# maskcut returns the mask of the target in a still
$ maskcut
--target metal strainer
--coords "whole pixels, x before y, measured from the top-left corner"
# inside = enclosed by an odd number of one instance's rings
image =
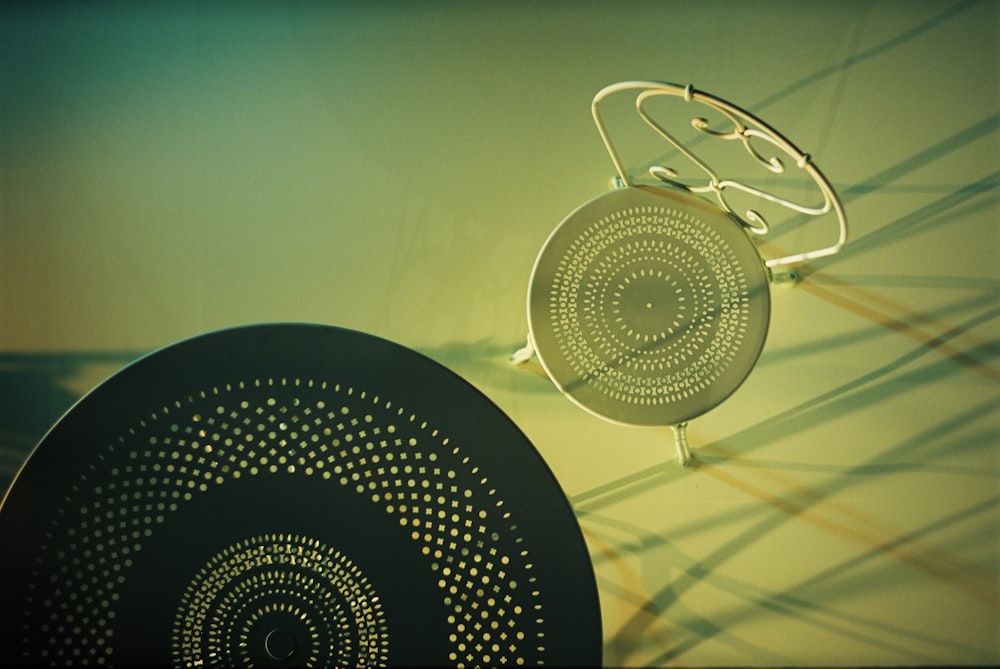
[[[601,622],[594,575],[580,529],[553,475],[527,439],[495,405],[458,376],[420,354],[378,338],[332,327],[309,325],[256,325],[199,336],[155,352],[117,373],[78,403],[48,433],[19,472],[0,508],[0,664],[173,666],[597,666],[601,659]]]
[[[620,424],[673,426],[679,461],[686,465],[691,459],[685,436],[686,422],[711,410],[737,390],[753,369],[765,342],[770,314],[770,268],[836,253],[846,240],[846,220],[836,194],[809,158],[763,122],[727,102],[687,87],[651,82],[623,82],[600,90],[592,105],[595,122],[617,171],[617,188],[580,206],[562,221],[542,247],[531,274],[528,298],[529,344],[511,357],[514,362],[524,362],[535,353],[548,376],[570,400],[601,418]],[[722,116],[728,127],[720,132],[701,116],[690,121],[703,140],[730,141],[773,176],[786,171],[782,160],[759,151],[755,143],[783,152],[818,188],[823,200],[818,206],[803,205],[732,179],[724,179],[654,119],[646,105],[657,96],[671,96],[708,107]],[[708,178],[703,186],[684,179],[677,169],[654,164],[647,170],[655,185],[637,185],[627,174],[599,114],[599,103],[611,94],[636,91],[635,106],[640,118]],[[732,190],[770,202],[801,216],[836,215],[840,234],[834,246],[764,261],[750,235],[769,233],[769,223],[753,208],[738,216],[727,197]]]

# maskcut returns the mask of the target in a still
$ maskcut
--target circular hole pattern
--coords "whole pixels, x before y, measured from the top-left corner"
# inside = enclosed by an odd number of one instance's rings
[[[354,494],[359,504],[375,505],[412,544],[439,593],[439,606],[450,649],[447,660],[459,667],[494,664],[545,665],[546,591],[535,575],[533,558],[501,496],[465,445],[456,444],[425,420],[375,393],[314,379],[266,378],[221,384],[189,394],[152,411],[100,451],[58,507],[38,554],[32,591],[47,593],[25,610],[26,627],[42,630],[43,648],[25,648],[24,654],[55,666],[113,663],[119,597],[133,565],[156,532],[187,504],[233,482],[284,476],[326,482]],[[262,648],[272,657],[289,651],[304,664],[344,664],[352,666],[384,666],[392,664],[392,633],[383,620],[377,587],[364,577],[365,566],[348,560],[349,546],[326,547],[312,538],[291,533],[249,537],[210,557],[178,598],[173,633],[174,661],[192,667],[222,658],[239,665]]]
[[[548,242],[536,265],[529,311],[537,350],[550,375],[565,393],[602,416],[628,423],[657,423],[656,416],[667,416],[661,424],[683,421],[714,406],[720,399],[719,385],[732,386],[720,392],[724,399],[749,373],[762,346],[769,304],[762,265],[746,235],[733,223],[723,230],[700,217],[697,209],[689,211],[662,204],[662,197],[639,197],[639,204],[603,205],[598,198],[599,216],[585,209],[567,219]],[[674,417],[672,407],[692,413]]]
[[[190,583],[176,613],[173,631],[175,666],[196,667],[206,660],[231,666],[250,666],[268,660],[290,661],[296,666],[345,666],[358,667],[387,666],[389,633],[378,593],[357,566],[341,553],[313,539],[295,535],[267,535],[238,542],[212,558]]]

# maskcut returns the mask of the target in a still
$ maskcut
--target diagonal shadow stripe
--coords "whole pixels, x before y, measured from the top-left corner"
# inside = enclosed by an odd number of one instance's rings
[[[862,641],[871,647],[889,651],[909,660],[930,663],[937,657],[930,649],[972,656],[969,648],[943,637],[936,637],[879,619],[839,611],[831,603],[838,597],[806,598],[792,594],[767,590],[718,572],[718,567],[746,545],[738,540],[728,542],[706,560],[700,562],[682,554],[662,537],[622,522],[589,514],[584,520],[590,536],[597,532],[593,524],[610,527],[640,538],[643,551],[656,548],[668,550],[670,563],[680,569],[682,575],[651,597],[634,591],[643,589],[632,577],[633,587],[617,588],[616,595],[627,600],[639,609],[624,626],[621,633],[638,637],[643,634],[643,626],[671,611],[670,621],[692,633],[691,637],[675,644],[655,661],[656,665],[675,659],[702,642],[723,633],[739,622],[760,614],[761,608],[820,629],[824,632]],[[706,583],[745,601],[746,605],[713,616],[710,621],[681,608],[683,592],[698,583]],[[770,514],[757,523],[755,530],[763,536],[788,519],[778,514]],[[844,596],[848,590],[860,592],[870,588],[871,584],[859,580],[852,584],[837,583],[837,596]],[[616,550],[609,544],[603,548],[603,560],[616,560]],[[959,517],[978,511],[961,511]],[[636,549],[629,547],[624,552],[635,553]],[[662,551],[657,556],[658,562],[663,560]]]
[[[1000,172],[995,172],[974,182],[953,187],[937,200],[889,223],[860,238],[849,237],[848,242],[837,254],[814,259],[810,262],[796,265],[799,274],[807,275],[834,263],[841,263],[845,258],[879,248],[890,242],[896,242],[909,236],[978,212],[996,204],[999,198],[995,193],[1000,185]],[[1000,129],[1000,114],[996,114],[874,175],[863,182],[839,189],[841,203],[846,207],[851,201],[881,190],[894,181]],[[801,229],[805,225],[815,224],[813,217],[802,214],[793,214],[772,229],[766,236],[758,240],[758,245],[765,257],[784,257],[791,253],[777,244],[782,238]],[[993,193],[992,197],[973,205],[967,204],[979,194]],[[943,184],[935,188],[934,193],[946,188]],[[924,188],[921,192],[932,192]]]
[[[859,532],[853,527],[819,521],[819,526],[839,534],[847,531],[851,538],[873,546],[871,550],[785,592],[775,593],[752,587],[717,573],[717,568],[746,546],[758,540],[792,518],[815,514],[810,508],[824,499],[820,496],[802,501],[774,498],[769,494],[730,477],[729,482],[771,503],[772,513],[701,562],[687,564],[682,576],[643,603],[643,608],[625,626],[641,626],[651,614],[660,615],[677,606],[683,591],[700,582],[708,582],[746,600],[749,606],[716,616],[710,621],[698,621],[680,624],[696,634],[658,658],[658,662],[674,659],[706,639],[715,636],[735,623],[755,614],[761,608],[819,627],[826,631],[861,640],[872,646],[898,653],[902,657],[930,663],[938,658],[914,648],[916,642],[974,658],[987,651],[968,648],[945,639],[936,639],[899,627],[890,626],[881,621],[866,621],[860,616],[844,614],[828,605],[818,605],[818,601],[828,602],[845,595],[847,591],[862,592],[872,586],[859,576],[847,582],[842,578],[833,582],[833,577],[864,562],[880,557],[890,557],[964,590],[971,596],[995,605],[997,601],[996,587],[982,589],[946,556],[929,554],[916,544],[922,538],[939,530],[949,528],[994,509],[1000,499],[995,497],[970,506],[912,532],[901,535],[892,527],[886,534],[890,539],[878,542],[878,533]],[[630,547],[626,551],[633,553],[668,544],[661,536],[646,535],[637,528],[625,528],[641,539],[639,547]],[[827,584],[836,582],[836,588],[827,598],[804,597],[792,594],[817,583]],[[595,522],[618,526],[622,523],[604,520],[592,513],[581,519],[588,524]],[[867,634],[874,629],[900,639],[891,643],[882,635]],[[843,476],[840,480],[843,485],[850,485],[853,477]],[[631,629],[632,634],[641,634],[641,630]]]
[[[993,293],[995,297],[1000,297],[1000,279],[986,277],[910,275],[852,274],[838,273],[835,278],[818,273],[810,279],[813,283],[822,284],[845,285],[868,288],[877,287],[983,291]]]
[[[976,312],[996,305],[1000,296],[992,292],[974,295],[964,299],[958,299],[933,311],[903,314],[898,317],[889,316],[864,304],[860,304],[841,295],[828,296],[829,288],[818,285],[806,289],[814,294],[868,318],[874,323],[871,327],[858,329],[798,344],[769,349],[765,348],[758,363],[760,367],[810,356],[817,353],[834,351],[883,337],[890,331],[901,334],[921,343],[931,343],[935,335],[920,326],[930,323],[928,329],[948,330],[942,326],[943,319],[957,317],[972,311]],[[951,346],[943,352],[966,361],[972,366],[979,366],[980,361],[968,360],[968,352],[957,353]],[[854,285],[830,281],[826,285],[850,288]],[[956,335],[956,339],[971,340],[971,335]],[[809,283],[820,284],[810,277]],[[974,345],[983,346],[982,342],[975,341]],[[983,370],[984,375],[990,376],[990,372]]]
[[[823,68],[777,91],[755,103],[752,109],[765,109],[801,90],[838,72],[885,53],[902,45],[934,29],[975,6],[983,4],[983,0],[967,0],[943,11],[918,24],[906,31],[871,48]]]
[[[881,311],[832,291],[804,283],[803,289],[827,301],[873,321],[882,327],[926,346],[938,354],[961,364],[969,371],[990,380],[1000,380],[1000,369],[987,363],[1000,353],[1000,343],[983,340],[973,335],[972,327],[956,329],[943,323],[932,322],[934,328],[919,327],[928,323],[928,317],[924,315],[916,320],[917,325],[900,318],[887,316]],[[983,312],[986,317],[980,322],[972,321],[977,325],[992,320],[991,314],[995,315],[995,309]],[[961,341],[965,347],[954,344],[955,340]],[[988,300],[992,307],[996,300]],[[938,333],[926,331],[933,328]]]
[[[828,605],[818,605],[819,601],[830,602],[849,591],[862,592],[872,586],[858,578],[850,582],[838,581],[829,596],[804,598],[793,594],[768,592],[704,569],[694,571],[690,566],[685,572],[706,580],[751,602],[754,606],[742,613],[735,611],[731,620],[726,614],[713,617],[712,626],[698,625],[700,633],[712,633],[715,628],[723,628],[762,607],[784,615],[808,618],[827,629],[832,618],[847,625],[860,625],[862,631],[878,629],[904,640],[896,645],[876,636],[870,639],[872,644],[899,652],[902,657],[933,661],[934,657],[920,654],[912,649],[914,641],[952,652],[972,653],[970,649],[946,639],[937,639],[878,621],[841,613]],[[868,522],[862,514],[858,526],[868,526],[874,530],[856,538],[875,545],[865,558],[856,558],[830,570],[826,578],[818,577],[793,588],[798,591],[814,582],[833,583],[830,577],[858,562],[889,554],[912,566],[955,583],[975,597],[994,603],[997,596],[995,587],[989,586],[980,593],[973,577],[967,575],[961,565],[954,565],[948,555],[938,555],[917,544],[921,537],[941,529],[952,528],[957,524],[995,508],[997,500],[992,498],[901,536],[896,528]],[[877,462],[901,450],[910,453],[956,431],[964,424],[992,414],[998,406],[992,400],[902,443],[865,465],[850,468],[833,486],[820,491],[797,488],[797,495],[780,499],[777,507],[781,512],[797,516],[811,512],[809,507],[858,482],[857,475],[863,468],[866,472],[879,470]],[[616,559],[616,553],[643,554],[655,548],[672,547],[662,536],[617,520],[608,519],[594,513],[584,512],[580,520],[594,532],[594,524],[619,530],[637,539],[620,546],[618,550],[607,548],[594,561]],[[672,539],[676,541],[686,535],[721,529],[725,525],[744,522],[750,517],[759,516],[769,508],[757,506],[738,514],[718,514],[707,523],[702,518],[687,529],[672,530]],[[654,601],[644,604],[645,615],[662,615],[663,611]],[[839,631],[855,637],[857,629],[845,628]],[[840,509],[856,520],[859,514],[848,509]],[[671,563],[692,561],[671,555]],[[775,499],[761,490],[751,490],[756,495]],[[844,529],[832,522],[831,530]],[[880,542],[879,536],[892,537]],[[741,481],[735,485],[746,487]],[[638,624],[638,615],[632,622]]]
[[[897,243],[908,236],[912,236],[954,221],[958,218],[954,214],[955,210],[981,195],[988,194],[992,196],[975,204],[975,209],[982,210],[995,205],[1000,199],[996,192],[1000,187],[1000,170],[970,184],[961,186],[956,190],[857,239],[844,246],[838,254],[815,259],[807,264],[800,265],[800,272],[804,275],[808,275],[835,262],[841,262],[846,258],[861,255]],[[967,215],[973,212],[967,207],[963,212]]]
[[[900,553],[930,535],[943,530],[950,530],[960,523],[994,511],[1000,506],[1000,496],[994,496],[936,520],[910,532],[898,534],[891,539],[852,558],[845,560],[836,566],[818,573],[797,586],[798,591],[814,586],[828,584],[831,579],[838,579],[847,572],[883,556],[887,553]],[[998,603],[995,585],[978,595],[988,596],[988,602]],[[935,572],[940,568],[930,563],[937,560],[936,556],[922,556],[918,559]],[[932,574],[943,580],[953,580],[955,572]]]
[[[984,3],[985,0],[966,0],[939,13],[905,31],[866,50],[827,66],[776,91],[754,103],[749,104],[746,108],[756,115],[760,112],[778,103],[799,91],[842,71],[846,70],[867,60],[874,58],[905,44],[920,36],[933,30],[964,12]],[[651,164],[660,164],[675,154],[676,150],[670,150]],[[693,144],[707,141],[708,137],[699,137]],[[646,165],[644,170],[650,166]]]
[[[748,106],[749,110],[756,114],[789,97],[798,91],[867,60],[883,54],[935,29],[958,15],[979,5],[984,4],[984,0],[968,0],[951,7],[902,33],[871,48],[823,68],[795,82]],[[919,168],[944,155],[950,153],[992,131],[997,127],[998,115],[979,123],[873,176],[861,183],[844,189],[837,188],[841,201],[845,204],[859,195],[867,193]],[[676,149],[672,149],[642,167],[642,172],[646,172],[650,166],[664,164],[678,153]],[[786,224],[768,234],[769,240],[776,240],[799,226]],[[691,140],[689,149],[710,138],[704,135]],[[792,217],[788,223],[803,220],[798,217]],[[837,96],[842,95],[842,91],[837,90]],[[781,180],[787,185],[789,180]]]
[[[647,663],[639,664],[639,651],[648,651],[650,645],[667,648],[672,647],[665,635],[656,635],[657,628],[661,629],[668,623],[664,613],[649,596],[641,577],[634,569],[619,558],[622,551],[594,525],[610,527],[641,538],[648,547],[669,549],[671,565],[679,562],[692,563],[690,559],[681,559],[674,547],[658,535],[648,535],[626,523],[593,515],[582,528],[589,544],[596,550],[595,563],[604,562],[611,564],[617,572],[618,580],[609,579],[598,574],[597,578],[601,591],[628,603],[635,611],[631,618],[605,642],[605,666],[651,666]],[[782,659],[780,655],[760,645],[730,634],[710,620],[685,609],[683,617],[673,616],[670,624],[678,625],[696,635],[701,635],[707,630],[721,643],[765,665],[779,666]],[[683,604],[677,603],[674,611],[683,608]]]
[[[807,428],[812,429],[836,419],[849,416],[859,411],[867,410],[880,403],[907,392],[922,384],[940,382],[962,369],[951,360],[943,359],[915,369],[890,376],[927,354],[927,348],[920,347],[880,368],[815,397],[755,425],[735,436],[741,444],[741,452],[758,447],[777,439],[789,436]],[[991,346],[981,353],[989,357],[997,357],[999,348]],[[1000,309],[991,314],[995,318]]]
[[[939,360],[929,365],[900,374],[891,376],[929,353],[935,345],[944,342],[969,328],[1000,317],[1000,305],[991,310],[975,316],[932,341],[920,346],[876,369],[753,425],[727,438],[727,442],[734,442],[739,445],[727,447],[725,453],[717,453],[710,444],[701,449],[708,454],[725,455],[732,453],[742,454],[773,441],[871,407],[881,401],[904,392],[918,384],[940,381],[962,368],[949,359]],[[570,501],[576,510],[591,512],[622,499],[665,484],[684,475],[684,471],[663,463],[634,473],[573,496]],[[982,352],[988,357],[1000,357],[1000,347],[991,345]],[[990,400],[989,411],[994,410],[994,401]]]
[[[839,191],[843,204],[849,202],[861,196],[866,195],[910,173],[926,167],[931,163],[958,150],[967,145],[971,144],[1000,129],[1000,114],[995,114],[974,124],[877,173],[856,184],[848,186]]]
[[[677,656],[698,643],[706,635],[712,636],[762,607],[785,616],[805,619],[807,623],[854,638],[871,630],[881,630],[884,635],[865,638],[866,643],[898,653],[900,657],[927,663],[933,663],[939,656],[914,649],[917,644],[976,659],[975,651],[944,638],[935,638],[877,620],[867,620],[860,616],[842,613],[829,605],[818,605],[818,601],[829,602],[850,592],[862,592],[873,586],[860,578],[836,582],[835,593],[823,598],[804,598],[793,593],[811,585],[807,582],[783,593],[770,592],[727,578],[702,564],[691,566],[691,560],[672,555],[671,563],[685,562],[688,576],[705,580],[748,601],[752,607],[714,616],[711,621],[690,620],[679,624],[696,635],[675,646],[661,660]],[[831,485],[819,490],[804,489],[792,482],[795,495],[776,498],[762,490],[750,491],[778,501],[779,505],[744,507],[737,512],[729,511],[671,531],[674,542],[687,535],[722,529],[745,522],[754,517],[773,515],[774,509],[793,518],[816,513],[809,508],[823,503],[823,511],[829,511],[829,497],[857,483],[859,474],[884,473],[885,461],[903,453],[914,455],[922,450],[921,461],[934,456],[926,451],[930,445],[941,444],[939,457],[953,458],[959,438],[942,444],[942,438],[959,432],[962,426],[995,414],[998,402],[990,400],[906,440],[864,464],[850,468]],[[996,506],[996,500],[991,498],[902,536],[897,529],[877,522],[873,523],[861,514],[861,521],[850,526],[827,521],[830,531],[868,526],[868,531],[854,538],[873,546],[866,556],[848,561],[854,564],[889,554],[912,567],[937,575],[985,601],[994,601],[997,595],[995,586],[978,591],[975,578],[945,555],[938,555],[917,544],[921,537],[977,516]],[[582,511],[580,520],[593,534],[595,524],[617,529],[638,540],[606,548],[594,561],[615,560],[618,553],[639,555],[659,547],[673,547],[661,536],[617,520],[608,519],[591,511]],[[641,609],[631,620],[631,633],[641,635],[643,620],[655,619],[665,613],[664,596],[676,610],[679,600],[675,593],[648,600],[641,594],[619,593]],[[829,570],[832,577],[851,566],[846,564]],[[848,509],[835,509],[855,520],[859,514]],[[758,530],[769,525],[766,517],[757,522]],[[728,459],[730,465],[750,464],[745,461]],[[884,639],[885,633],[901,640],[897,642]],[[735,544],[726,544],[735,551]]]

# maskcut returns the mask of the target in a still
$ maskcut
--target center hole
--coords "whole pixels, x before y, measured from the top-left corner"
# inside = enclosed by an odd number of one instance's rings
[[[275,628],[268,633],[264,642],[266,652],[272,659],[279,660],[288,660],[293,656],[297,649],[297,644],[294,635],[289,631],[283,628]]]

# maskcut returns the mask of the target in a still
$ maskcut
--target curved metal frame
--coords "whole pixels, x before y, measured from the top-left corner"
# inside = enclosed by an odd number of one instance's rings
[[[613,145],[599,111],[600,103],[613,94],[625,91],[638,91],[635,101],[637,112],[646,123],[708,176],[708,182],[702,186],[693,186],[677,181],[678,172],[670,167],[654,165],[649,168],[650,175],[663,183],[692,193],[713,195],[721,208],[733,216],[754,234],[763,235],[769,232],[769,224],[759,212],[750,208],[742,216],[733,210],[726,198],[726,188],[732,188],[777,204],[805,215],[820,216],[834,212],[838,220],[839,232],[836,243],[831,246],[763,261],[767,267],[797,263],[837,253],[847,241],[847,224],[844,209],[832,186],[820,170],[812,163],[809,155],[802,152],[783,136],[761,120],[729,102],[687,86],[649,81],[626,81],[607,86],[597,93],[591,107],[594,120],[622,184],[633,185]],[[728,133],[711,130],[707,120],[701,117],[693,117],[690,125],[706,136],[722,140],[738,141],[752,158],[771,173],[782,174],[786,171],[784,163],[777,155],[766,158],[752,146],[752,140],[761,140],[782,151],[817,184],[824,198],[822,206],[810,207],[753,187],[737,180],[720,178],[715,171],[651,117],[644,106],[650,98],[665,95],[683,98],[685,102],[698,102],[723,114],[734,126]]]

